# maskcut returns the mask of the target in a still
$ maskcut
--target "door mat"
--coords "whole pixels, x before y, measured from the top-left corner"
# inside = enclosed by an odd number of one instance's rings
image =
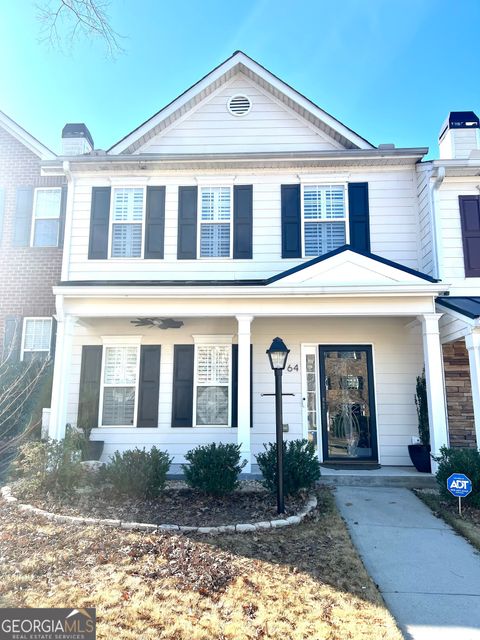
[[[328,469],[337,470],[357,470],[359,471],[366,470],[364,471],[380,469],[381,465],[377,463],[322,463],[321,467]]]

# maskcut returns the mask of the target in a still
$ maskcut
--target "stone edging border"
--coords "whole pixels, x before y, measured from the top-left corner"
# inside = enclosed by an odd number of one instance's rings
[[[304,508],[296,515],[281,519],[251,523],[206,527],[181,526],[172,524],[164,524],[158,525],[109,519],[99,519],[86,517],[62,515],[46,511],[29,504],[20,503],[12,494],[10,486],[4,486],[0,490],[3,499],[9,503],[15,503],[19,510],[32,513],[60,523],[68,523],[78,525],[101,525],[129,530],[164,531],[207,534],[213,535],[218,534],[244,533],[277,528],[300,524],[305,517],[317,507],[317,499],[315,494],[311,493]]]

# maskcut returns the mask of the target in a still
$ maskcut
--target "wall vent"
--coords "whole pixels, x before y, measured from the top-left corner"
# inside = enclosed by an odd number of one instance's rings
[[[243,95],[236,95],[231,97],[228,101],[227,106],[228,110],[232,115],[239,116],[243,116],[249,113],[251,109],[251,101],[247,96]]]

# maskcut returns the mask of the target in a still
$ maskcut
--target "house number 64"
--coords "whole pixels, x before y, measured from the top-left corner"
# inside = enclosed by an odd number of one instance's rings
[[[286,367],[287,372],[291,372],[295,371],[297,372],[299,371],[299,367],[298,364],[291,364]]]

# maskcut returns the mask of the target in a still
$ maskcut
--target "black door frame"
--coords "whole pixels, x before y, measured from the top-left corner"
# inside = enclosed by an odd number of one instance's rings
[[[372,346],[355,344],[329,345],[319,345],[319,376],[320,394],[323,462],[337,461],[357,463],[360,461],[371,462],[378,462],[378,440],[373,366],[373,359]],[[327,409],[327,405],[325,383],[326,378],[325,371],[325,353],[331,351],[366,351],[367,361],[368,396],[371,425],[371,440],[372,456],[367,458],[349,458],[337,456],[328,456]]]

